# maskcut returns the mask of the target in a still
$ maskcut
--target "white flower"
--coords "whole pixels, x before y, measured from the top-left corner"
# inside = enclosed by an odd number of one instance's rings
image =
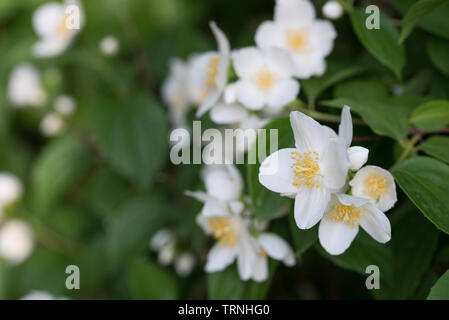
[[[158,261],[161,265],[166,266],[170,265],[173,261],[175,257],[176,250],[175,249],[175,242],[169,242],[169,243],[162,247],[158,255]]]
[[[171,119],[175,127],[184,127],[186,123],[186,115],[190,102],[188,92],[188,65],[181,60],[176,58],[170,61],[170,71],[169,75],[165,80],[161,88],[161,95],[164,102],[169,109]]]
[[[278,110],[286,105],[295,99],[299,92],[299,83],[292,78],[294,69],[293,63],[288,53],[278,48],[271,48],[263,50],[253,47],[248,47],[233,52],[234,69],[239,79],[234,85],[236,99],[246,107],[253,110],[259,110],[266,106]]]
[[[55,2],[46,3],[40,6],[33,14],[32,21],[34,30],[41,39],[33,46],[33,52],[36,57],[53,57],[58,55],[65,51],[70,44],[82,25],[84,18],[80,2],[75,0],[70,0],[63,3]],[[77,12],[66,11],[67,8],[72,8],[73,4],[78,8]],[[79,26],[76,24],[79,20]]]
[[[39,107],[46,101],[46,94],[43,89],[39,72],[31,65],[27,63],[21,63],[13,69],[10,75],[8,87],[8,99],[14,106],[19,107],[32,106]]]
[[[161,229],[155,233],[150,241],[150,248],[155,251],[159,251],[165,246],[170,243],[175,241],[174,235],[173,234],[170,230],[166,229]]]
[[[33,290],[21,298],[21,300],[55,300],[55,297],[51,294],[47,292],[39,290]]]
[[[64,122],[62,118],[59,114],[55,113],[50,113],[46,115],[45,115],[40,124],[40,130],[43,135],[49,137],[57,135],[61,132],[64,127]]]
[[[55,111],[62,115],[67,116],[72,115],[76,108],[76,103],[73,97],[68,95],[60,95],[55,99],[54,103],[54,107]]]
[[[205,232],[212,235],[218,241],[209,251],[205,268],[206,272],[215,272],[222,271],[237,259],[237,266],[240,278],[245,281],[251,279],[259,282],[264,281],[268,278],[268,256],[274,259],[282,261],[289,266],[293,266],[295,263],[294,253],[286,241],[274,234],[270,233],[262,233],[258,235],[251,234],[251,220],[243,217],[242,206],[237,210],[230,208],[228,210],[218,209],[216,215],[205,215],[204,212],[199,215],[198,222],[203,228]]]
[[[300,229],[307,229],[313,227],[323,216],[332,192],[337,191],[345,185],[349,166],[349,162],[345,145],[340,137],[333,138],[329,136],[329,128],[321,125],[313,119],[297,111],[290,112],[290,120],[295,140],[295,148],[289,148],[278,150],[265,159],[259,168],[259,182],[272,191],[295,198],[294,214],[297,225]]]
[[[34,241],[32,232],[28,224],[21,220],[17,219],[13,219],[6,222],[1,226],[0,231],[0,255],[6,259],[14,263],[18,264],[24,261],[31,253],[33,249],[34,245]]]
[[[110,35],[103,38],[100,43],[100,51],[105,55],[112,56],[110,55],[115,55],[118,51],[119,47],[119,43],[116,37],[111,35]]]
[[[309,1],[303,0],[277,0],[274,15],[274,21],[267,21],[262,23],[256,32],[255,39],[257,46],[261,48],[270,48],[275,47],[287,50],[291,56],[295,66],[294,71],[295,76],[301,78],[308,78],[314,75],[322,75],[326,69],[325,58],[333,49],[333,42],[336,36],[336,32],[332,24],[328,21],[320,20],[315,18],[315,10],[313,6]]]
[[[341,17],[343,13],[343,8],[339,2],[335,1],[330,1],[326,2],[322,9],[322,12],[325,17],[331,19],[335,20]]]
[[[370,165],[371,166],[366,166],[359,170],[349,184],[352,188],[352,194],[357,197],[367,199],[376,205],[378,209],[384,212],[392,208],[397,200],[396,189],[394,179],[390,172],[379,167]]]
[[[218,28],[214,22],[210,22],[210,26],[218,43],[218,52],[207,52],[193,57],[189,64],[189,89],[190,100],[200,106],[195,116],[200,117],[213,107],[223,94],[227,81],[230,58],[230,45],[224,33]]]
[[[196,263],[196,261],[195,256],[191,253],[185,252],[178,255],[175,259],[174,266],[175,270],[179,276],[184,277],[190,274],[194,268]]]
[[[4,206],[14,202],[21,196],[23,192],[23,188],[22,184],[19,179],[15,176],[11,174],[7,173],[0,173],[0,208],[3,208]]]
[[[350,147],[352,141],[353,135],[353,130],[352,119],[350,111],[350,107],[345,105],[343,109],[342,109],[340,126],[339,124],[338,136],[345,144],[347,148],[348,156],[351,170],[357,170],[361,168],[366,162],[368,158],[369,150],[363,147],[357,146]],[[332,138],[337,136],[335,132],[329,127],[329,134]]]
[[[386,215],[367,200],[343,194],[333,195],[327,207],[325,216],[321,221],[319,227],[319,240],[324,249],[329,253],[333,255],[338,255],[344,252],[350,245],[359,231],[359,225],[372,237],[377,241],[381,243],[387,243],[391,238],[391,225]]]

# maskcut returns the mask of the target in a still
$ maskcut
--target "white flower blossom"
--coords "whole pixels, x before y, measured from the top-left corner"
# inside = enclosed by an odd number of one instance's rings
[[[9,173],[0,173],[0,215],[1,217],[1,212],[4,206],[5,206],[16,201],[20,198],[23,193],[23,187],[21,181],[15,176]]]
[[[323,216],[332,193],[337,191],[345,185],[349,167],[349,161],[346,146],[340,137],[330,137],[329,128],[321,125],[313,119],[297,111],[292,111],[289,116],[295,139],[295,148],[287,148],[276,151],[264,160],[259,169],[259,182],[267,188],[282,195],[295,198],[294,214],[297,226],[301,229],[307,229],[313,227]]]
[[[386,170],[376,166],[369,165],[364,167],[358,171],[349,184],[352,188],[352,195],[369,200],[380,210],[384,212],[392,208],[397,201],[396,188],[394,179],[390,172]]]
[[[186,116],[190,102],[188,91],[188,65],[178,58],[175,58],[170,61],[170,73],[163,83],[161,89],[161,95],[164,102],[169,109],[170,116],[174,126],[177,127],[184,127],[186,124]]]
[[[79,18],[79,28],[82,27],[84,19],[83,13],[80,2],[76,0],[68,0],[63,3],[55,2],[46,3],[42,5],[33,13],[32,22],[34,30],[40,39],[33,47],[33,52],[36,57],[54,57],[64,52],[71,43],[74,38],[79,31],[78,26],[71,26],[71,24],[76,22],[75,19]],[[65,11],[69,5],[76,5],[79,10],[79,17],[72,16]]]
[[[308,78],[315,75],[322,75],[325,71],[326,67],[325,58],[333,49],[333,43],[336,36],[336,32],[332,24],[328,21],[316,19],[314,6],[308,0],[277,0],[274,15],[274,21],[266,21],[261,24],[256,32],[255,39],[257,46],[264,49],[275,47],[285,49],[290,55],[294,63],[294,75],[299,78]]]
[[[385,214],[375,206],[367,200],[344,194],[333,195],[327,207],[325,215],[321,221],[319,227],[319,240],[324,249],[329,253],[333,255],[338,255],[343,253],[350,245],[359,231],[359,225],[372,237],[377,241],[381,243],[387,243],[391,238],[391,226],[389,221]]]
[[[255,47],[247,47],[236,51],[232,54],[235,72],[239,78],[233,85],[236,100],[251,110],[259,110],[266,106],[266,107],[278,110],[286,105],[295,99],[299,92],[299,83],[293,78],[294,65],[288,53],[278,48],[271,48],[264,50],[259,49]]]
[[[105,36],[101,41],[99,47],[101,52],[105,55],[110,56],[114,55],[118,52],[119,48],[119,43],[116,37],[111,35],[107,36]]]
[[[42,106],[46,99],[46,94],[42,86],[41,77],[38,71],[31,65],[27,63],[21,63],[12,70],[9,78],[8,91],[8,98],[14,107],[24,107],[29,106],[38,107]]]
[[[30,228],[27,223],[21,220],[17,219],[7,220],[1,227],[0,230],[0,255],[13,263],[18,264],[24,261],[31,253],[33,249],[34,245],[34,240],[32,232]]]
[[[191,101],[199,106],[196,116],[200,117],[212,108],[221,97],[225,88],[227,81],[230,58],[230,46],[228,40],[223,32],[218,28],[214,22],[210,22],[210,26],[218,44],[218,51],[208,52],[197,55],[191,58],[189,64],[189,96]]]
[[[155,251],[159,251],[165,246],[170,243],[174,242],[175,240],[173,233],[170,230],[166,229],[161,229],[155,233],[151,239],[149,245],[151,249]]]
[[[181,277],[185,277],[189,275],[193,270],[196,264],[196,259],[194,255],[193,254],[188,252],[186,252],[179,254],[175,259],[174,266],[176,273]]]
[[[60,95],[55,99],[54,103],[54,107],[55,111],[64,116],[68,116],[73,114],[76,108],[76,103],[73,97],[69,95]]]
[[[64,121],[60,115],[52,112],[44,116],[44,117],[41,121],[40,126],[40,130],[43,135],[49,137],[55,136],[62,132],[61,131],[64,127]]]
[[[325,17],[329,19],[335,20],[339,18],[343,15],[343,8],[339,2],[335,1],[327,1],[322,8],[322,12]]]

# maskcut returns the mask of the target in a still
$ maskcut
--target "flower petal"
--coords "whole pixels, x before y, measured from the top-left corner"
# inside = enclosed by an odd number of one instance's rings
[[[349,161],[346,147],[338,137],[329,142],[327,147],[323,153],[320,162],[320,170],[323,177],[324,184],[330,189],[335,190],[342,188],[345,184],[349,167]]]
[[[323,216],[328,203],[330,199],[330,193],[328,189],[324,187],[317,188],[313,187],[308,189],[304,184],[300,189],[296,196],[295,201],[294,211],[295,219],[298,228],[303,229],[308,229],[314,226]]]
[[[274,11],[274,20],[278,22],[287,23],[292,23],[296,24],[301,23],[301,25],[307,25],[313,22],[315,18],[315,9],[310,1],[296,0],[277,0],[276,5]]]
[[[275,109],[279,110],[286,105],[294,100],[297,96],[299,92],[300,87],[299,82],[293,79],[287,79],[278,81],[270,91],[267,97],[267,104],[271,109]]]
[[[319,227],[319,239],[320,243],[325,250],[332,255],[338,255],[343,253],[347,249],[348,249],[358,232],[358,227],[351,227],[347,224],[342,222],[335,222],[330,219],[326,217],[321,220]]]
[[[342,138],[345,144],[348,149],[351,144],[353,135],[353,130],[352,119],[350,111],[350,107],[349,107],[345,105],[343,108],[341,115],[341,121],[339,127],[338,133],[340,138]]]
[[[357,170],[361,168],[366,162],[368,158],[369,150],[366,148],[358,146],[353,146],[348,149],[348,155],[350,164],[349,168],[353,170]]]
[[[260,94],[260,90],[250,81],[246,81],[240,80],[235,83],[236,87],[237,100],[249,109],[254,110],[258,110],[262,109],[265,103],[265,99],[263,95]]]
[[[258,255],[255,260],[254,262],[252,279],[257,282],[262,282],[268,279],[268,259],[265,257]]]
[[[237,255],[237,249],[234,247],[224,247],[218,244],[215,244],[208,253],[207,262],[205,269],[206,272],[215,272],[223,270],[228,266],[233,263]]]
[[[252,242],[253,240],[248,233],[244,232],[240,235],[239,244],[239,248],[237,264],[238,271],[241,279],[245,281],[250,279],[253,273],[253,268],[255,261],[257,258],[257,250],[255,246]]]
[[[301,152],[306,151],[319,151],[320,149],[324,149],[325,145],[328,143],[329,139],[327,135],[328,130],[323,129],[323,127],[316,121],[312,118],[298,111],[294,111],[290,113],[290,121],[294,135],[296,148],[300,150]]]
[[[289,245],[284,239],[273,233],[264,233],[259,236],[258,240],[261,246],[270,257],[277,260],[283,261],[287,258],[291,258],[293,251]],[[288,262],[292,262],[290,261],[287,259]]]
[[[290,194],[298,192],[298,189],[293,184],[294,173],[292,167],[294,160],[290,155],[296,150],[292,148],[285,148],[277,151],[273,153],[263,161],[259,169],[259,182],[268,189],[274,192]]]
[[[219,102],[211,109],[210,116],[213,122],[217,124],[231,124],[243,121],[248,117],[248,112],[242,105],[235,103],[230,104]]]
[[[264,66],[265,62],[264,56],[262,52],[258,48],[254,47],[247,47],[241,49],[235,50],[232,55],[234,68],[236,73],[239,78],[247,79],[251,77],[256,72]]]
[[[243,189],[243,181],[240,173],[236,167],[232,165],[210,165],[205,167],[202,172],[203,179],[206,187],[207,193],[216,199],[224,201],[231,201],[239,199]]]
[[[283,48],[284,44],[284,30],[279,24],[272,21],[266,21],[261,23],[258,28],[255,35],[255,41],[258,47],[264,49],[272,48],[274,47]]]
[[[366,210],[359,219],[360,226],[372,237],[377,241],[381,243],[387,243],[391,238],[391,225],[389,220],[383,212],[378,209],[372,204],[368,204],[362,207]]]

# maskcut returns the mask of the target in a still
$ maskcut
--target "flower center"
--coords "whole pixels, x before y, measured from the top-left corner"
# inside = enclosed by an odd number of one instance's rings
[[[273,73],[268,70],[261,70],[263,71],[259,71],[256,75],[256,85],[261,89],[267,89],[271,88],[274,84],[275,80],[273,74]]]
[[[291,167],[294,169],[294,174],[293,185],[299,188],[301,185],[305,185],[309,188],[314,187],[320,188],[320,168],[318,163],[319,159],[318,153],[314,152],[310,152],[300,153],[294,150],[291,154],[291,158],[295,161]]]
[[[209,228],[212,232],[213,237],[218,240],[220,245],[225,247],[227,246],[232,247],[236,246],[237,242],[237,234],[232,222],[231,218],[216,216],[218,217],[213,217],[208,219],[207,223]]]
[[[377,174],[370,174],[366,180],[365,183],[365,188],[363,191],[365,194],[372,198],[377,199],[382,196],[386,194],[387,190],[387,186],[386,179]]]
[[[61,36],[65,36],[70,33],[71,30],[67,27],[66,18],[67,20],[66,16],[57,27],[57,34]]]
[[[288,30],[286,33],[287,43],[291,50],[295,51],[293,52],[298,52],[304,49],[305,46],[307,41],[305,34],[302,31],[298,30]]]
[[[365,209],[360,209],[352,205],[346,206],[348,205],[343,205],[340,203],[326,216],[330,219],[335,222],[342,222],[347,224],[352,228],[354,228],[358,226],[358,219],[365,211]]]
[[[214,56],[210,58],[206,67],[206,76],[205,85],[211,87],[216,87],[216,76],[218,75],[219,69],[218,71],[219,60],[220,60],[218,56]]]

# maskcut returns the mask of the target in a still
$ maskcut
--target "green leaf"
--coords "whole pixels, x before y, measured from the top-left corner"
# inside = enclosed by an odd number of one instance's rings
[[[258,300],[265,299],[271,282],[271,280],[278,263],[277,261],[271,260],[269,264],[269,278],[263,282],[256,282],[252,280],[246,281],[240,279],[235,263],[221,272],[207,273],[207,282],[208,298],[214,300]]]
[[[425,16],[446,2],[448,0],[420,0],[412,5],[408,10],[402,21],[402,29],[400,37],[400,41],[401,43],[408,37],[412,30],[415,25]]]
[[[449,123],[449,100],[435,100],[426,103],[420,106],[414,110],[410,117],[410,122],[414,124],[418,129],[425,131],[433,131],[445,128]]]
[[[449,35],[447,31],[449,28],[449,20],[446,18],[449,14],[449,3],[438,6],[438,10],[434,10],[422,17],[418,24],[419,27],[429,32],[442,37],[449,38]],[[416,0],[393,0],[393,2],[398,9],[402,14],[406,14],[407,10],[414,4],[416,3]]]
[[[400,78],[402,69],[405,64],[405,57],[404,48],[399,44],[398,39],[399,39],[397,30],[386,15],[380,13],[380,29],[368,29],[365,24],[368,15],[361,9],[356,9],[350,15],[353,28],[363,46],[377,59],[383,64],[393,71],[398,78]]]
[[[449,164],[449,137],[443,136],[432,136],[425,141],[419,145],[419,149],[429,155]]]
[[[142,187],[149,187],[152,183],[155,175],[163,166],[168,153],[168,126],[166,117],[161,105],[152,97],[140,94],[122,102],[108,101],[94,110],[94,128],[97,134],[99,144],[111,166],[120,173],[132,180]]]
[[[427,45],[427,51],[431,61],[437,69],[445,75],[449,77],[449,45],[448,41],[445,41],[441,39],[434,38],[429,41]]]
[[[408,120],[410,114],[414,108],[425,101],[426,99],[422,97],[411,95],[395,96],[389,97],[383,86],[374,82],[368,81],[366,82],[351,82],[343,84],[337,87],[335,91],[337,98],[333,100],[322,101],[321,104],[332,107],[342,108],[345,105],[351,106],[352,111],[357,112],[376,134],[381,135],[388,136],[399,141],[408,135],[410,127]]]
[[[440,161],[431,158],[423,157],[415,157],[407,160],[398,167],[393,170],[393,174],[398,184],[401,188],[411,200],[421,211],[437,228],[449,234],[449,205],[447,201],[447,190],[449,190],[449,167]]]
[[[281,212],[288,209],[291,202],[289,198],[279,196],[280,195],[269,190],[260,184],[258,178],[260,163],[264,159],[260,159],[257,155],[257,164],[247,164],[247,174],[249,190],[256,216],[262,219],[272,218]],[[270,137],[269,130],[274,129],[278,129],[278,149],[280,149],[294,146],[294,138],[290,123],[288,118],[279,118],[272,121],[263,128],[267,129],[266,140],[266,154],[268,157],[270,150]],[[261,136],[258,136],[256,142],[248,153],[254,152],[258,155],[258,147]]]
[[[107,229],[107,245],[108,255],[113,266],[117,266],[121,263],[125,262],[143,251],[147,246],[151,236],[157,229],[161,228],[164,221],[164,208],[156,199],[149,197],[142,197],[130,201],[121,206],[114,215]]]
[[[155,263],[150,261],[136,260],[131,265],[127,273],[127,279],[132,298],[137,299],[160,300],[173,300],[178,298],[178,292],[179,290],[176,278],[173,273]]]
[[[449,300],[449,270],[447,270],[439,279],[432,288],[427,298],[427,300]]]
[[[32,196],[34,206],[37,211],[44,211],[50,207],[63,193],[79,179],[83,171],[88,167],[90,160],[88,151],[82,143],[71,137],[58,139],[47,146],[36,161],[32,170]]]
[[[295,250],[296,257],[299,258],[303,254],[310,248],[315,244],[318,238],[318,225],[313,228],[305,230],[298,228],[295,221],[293,212],[289,216],[289,221],[290,231],[292,238]]]

